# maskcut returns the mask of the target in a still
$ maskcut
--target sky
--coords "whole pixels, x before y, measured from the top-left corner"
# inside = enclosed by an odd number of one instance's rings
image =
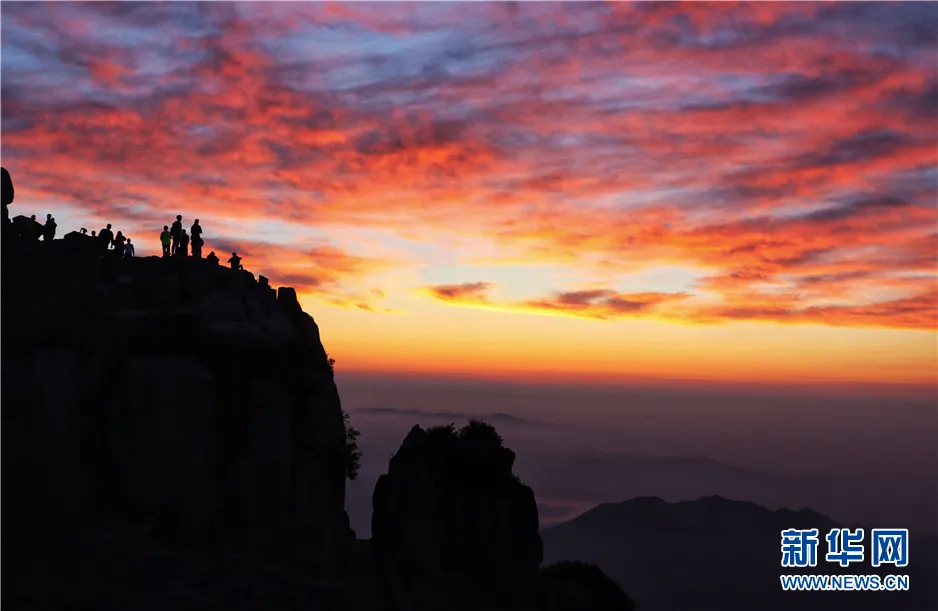
[[[199,217],[208,251],[241,254],[246,269],[297,289],[339,370],[549,383],[624,384],[655,380],[918,388],[934,397],[938,359],[938,207],[938,6],[933,3],[149,3],[2,3],[1,158],[17,189],[10,215],[53,213],[61,233],[111,223],[133,239],[138,256],[157,255],[159,230],[181,213],[186,226]]]

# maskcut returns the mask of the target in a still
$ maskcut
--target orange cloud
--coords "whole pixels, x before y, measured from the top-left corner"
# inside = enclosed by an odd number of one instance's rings
[[[821,324],[835,326],[906,329],[914,329],[932,331],[938,330],[938,292],[934,290],[909,297],[862,305],[800,306],[797,299],[790,296],[780,298],[773,304],[771,299],[753,300],[701,309],[693,314],[699,321],[708,322],[742,320],[765,321],[783,323]]]
[[[682,293],[642,293],[622,294],[609,290],[585,290],[557,293],[549,298],[532,300],[525,303],[528,308],[540,309],[599,319],[607,319],[640,315],[654,311],[658,305],[685,299],[689,295]]]
[[[466,283],[454,285],[441,285],[429,287],[425,289],[430,295],[440,300],[464,303],[485,303],[488,299],[488,291],[494,284],[487,282],[477,282],[473,283]]]
[[[641,293],[623,294],[608,290],[586,290],[555,293],[548,298],[509,303],[491,302],[488,292],[493,283],[485,282],[475,282],[452,285],[443,285],[424,287],[424,292],[437,300],[456,305],[483,306],[491,309],[529,313],[549,313],[599,319],[607,319],[641,315],[655,310],[658,305],[685,299],[688,295],[681,293]]]
[[[453,305],[482,306],[496,310],[523,313],[546,313],[604,320],[650,315],[667,320],[705,324],[735,321],[755,321],[791,324],[821,324],[835,326],[874,327],[905,329],[938,330],[938,292],[925,287],[934,279],[919,279],[915,282],[898,283],[917,292],[911,296],[864,304],[811,305],[796,293],[743,291],[726,293],[719,304],[705,302],[688,293],[660,293],[652,292],[623,294],[609,289],[597,289],[557,292],[548,297],[531,299],[521,302],[492,302],[487,293],[490,283],[482,282],[426,287],[425,292],[436,299]],[[846,280],[850,278],[830,279],[816,277],[809,280],[820,282]],[[679,308],[666,306],[680,303]]]
[[[207,241],[203,249],[206,253],[211,249],[216,250],[222,255],[229,252],[238,252],[246,269],[269,278],[273,285],[290,286],[305,294],[320,294],[333,297],[332,303],[345,307],[357,307],[368,306],[367,299],[348,300],[349,294],[343,287],[343,282],[352,279],[365,277],[385,269],[391,264],[387,261],[355,255],[331,246],[302,247],[257,242],[216,239]],[[372,294],[369,299],[381,298]]]

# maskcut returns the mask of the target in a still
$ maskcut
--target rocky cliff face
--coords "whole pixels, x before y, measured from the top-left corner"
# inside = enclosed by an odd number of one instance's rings
[[[275,291],[261,278],[196,259],[115,259],[101,255],[97,240],[73,233],[50,243],[19,240],[6,231],[2,244],[2,382],[4,551],[12,568],[4,602],[10,609],[296,609],[298,605],[349,611],[584,611],[591,608],[630,611],[590,571],[538,573],[542,549],[534,494],[512,474],[514,456],[491,426],[475,422],[457,431],[453,427],[413,428],[374,489],[373,541],[351,541],[344,510],[345,430],[333,373],[313,319],[302,312],[292,288]]]
[[[50,243],[4,243],[2,259],[2,394],[4,439],[4,509],[26,532],[89,510],[119,513],[147,526],[157,537],[195,548],[228,552],[245,551],[302,567],[306,574],[329,575],[346,545],[344,506],[344,430],[339,398],[315,322],[301,310],[293,289],[275,290],[246,271],[237,272],[202,260],[116,259],[101,256],[94,239],[72,234]]]
[[[543,555],[534,493],[511,473],[515,455],[503,446],[494,429],[484,423],[472,423],[458,431],[446,426],[426,431],[415,425],[390,463],[388,473],[378,479],[373,497],[372,542],[380,563],[386,572],[403,608],[431,611],[469,609],[477,611],[488,609],[512,610],[531,609],[536,606],[536,575]]]

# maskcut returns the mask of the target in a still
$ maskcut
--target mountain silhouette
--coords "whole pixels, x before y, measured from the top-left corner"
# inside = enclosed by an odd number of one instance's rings
[[[79,555],[92,532],[108,537],[109,525],[129,522],[128,537],[215,559],[242,552],[321,578],[332,578],[346,553],[347,523],[344,511],[345,428],[331,366],[312,318],[302,312],[292,288],[272,289],[264,279],[198,259],[118,258],[102,255],[96,239],[73,232],[49,243],[3,239],[2,306],[3,428],[7,463],[4,480],[6,518],[18,528],[6,530],[5,543],[17,559],[21,579],[7,581],[10,604],[57,594],[42,585],[58,559]],[[94,590],[95,577],[87,564],[65,573],[60,590],[80,607],[79,591]],[[57,608],[59,601],[49,599],[47,608]]]
[[[2,385],[4,461],[4,607],[16,610],[122,610],[193,609],[241,611],[320,609],[339,611],[633,611],[632,600],[596,566],[570,562],[544,568],[534,493],[511,471],[515,456],[491,425],[473,421],[463,428],[412,429],[374,489],[374,540],[355,540],[345,509],[345,479],[354,473],[349,432],[335,382],[333,364],[321,342],[317,323],[303,311],[292,287],[272,288],[264,277],[195,258],[118,258],[102,252],[100,240],[74,232],[47,242],[18,235],[5,225],[2,246]]]
[[[913,538],[909,546],[910,564],[905,568],[871,568],[868,562],[843,568],[825,563],[820,549],[817,569],[793,569],[780,567],[780,531],[790,528],[818,528],[822,535],[830,529],[844,526],[812,510],[770,510],[756,504],[712,496],[693,501],[670,503],[655,497],[642,497],[623,502],[602,504],[570,521],[542,531],[545,561],[578,560],[596,564],[634,598],[640,611],[665,611],[688,608],[697,611],[768,611],[796,609],[801,611],[934,610],[938,602],[934,577],[938,571],[938,538],[932,536]],[[910,589],[906,592],[783,592],[778,575],[799,573],[910,574]],[[892,524],[871,526],[896,527]]]

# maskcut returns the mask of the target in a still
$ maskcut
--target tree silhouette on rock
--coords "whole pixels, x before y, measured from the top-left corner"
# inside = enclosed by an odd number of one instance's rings
[[[414,426],[390,462],[388,473],[379,478],[374,492],[372,530],[375,549],[411,599],[410,603],[416,610],[501,608],[507,610],[533,609],[536,602],[534,585],[543,553],[534,493],[512,473],[515,456],[490,424],[474,421],[458,430],[453,424],[425,429]]]

